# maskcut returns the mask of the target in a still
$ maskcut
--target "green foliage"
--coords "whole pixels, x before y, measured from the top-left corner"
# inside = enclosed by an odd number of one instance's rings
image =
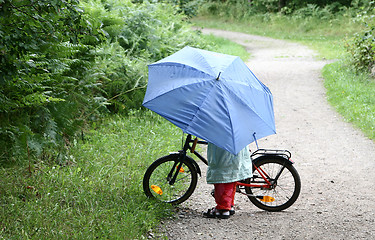
[[[293,16],[300,19],[305,18],[315,18],[323,20],[328,20],[336,17],[333,13],[334,5],[328,5],[323,8],[319,7],[318,5],[312,4],[307,4],[306,6],[295,10],[293,13]]]
[[[283,14],[292,15],[297,15],[301,17],[306,17],[310,16],[319,17],[323,17],[323,19],[327,19],[327,17],[332,17],[332,14],[341,13],[351,7],[358,8],[367,5],[371,0],[360,1],[358,0],[339,0],[335,1],[325,0],[308,0],[310,1],[302,0],[228,0],[224,1],[220,0],[211,0],[205,2],[200,9],[200,13],[203,15],[211,15],[224,16],[233,19],[241,19],[256,15],[275,13],[279,12]]]
[[[364,25],[364,30],[360,32],[356,33],[353,39],[347,43],[347,49],[350,53],[352,65],[354,66],[357,71],[361,71],[372,72],[373,75],[375,71],[374,67],[375,61],[375,9],[369,9],[365,11],[360,15],[358,15],[356,19]]]
[[[252,2],[251,7],[252,9],[253,7],[253,11],[258,12],[264,13],[268,12],[277,12],[279,9],[279,0],[257,0]]]
[[[16,158],[23,158],[27,156],[44,154],[44,150],[49,147],[55,149],[66,144],[77,129],[80,122],[83,108],[91,107],[87,103],[95,104],[90,99],[90,93],[95,87],[93,81],[81,82],[81,78],[86,75],[94,59],[91,45],[85,44],[89,35],[97,38],[95,44],[100,42],[100,35],[96,36],[92,34],[86,23],[81,17],[82,10],[78,7],[78,1],[42,1],[28,0],[18,1],[6,0],[0,2],[0,85],[0,146],[1,152],[0,161],[9,161]]]
[[[169,0],[165,1],[168,2],[176,6],[177,6],[178,12],[181,13],[185,14],[186,16],[191,17],[196,16],[198,9],[199,5],[204,1],[202,0]]]
[[[132,109],[138,109],[141,105],[147,81],[147,64],[158,60],[187,45],[204,48],[208,45],[190,27],[184,20],[186,16],[177,12],[182,11],[164,2],[152,4],[148,2],[135,4],[128,0],[87,0],[83,1],[73,0],[40,0],[1,0],[0,5],[0,127],[0,162],[8,162],[18,159],[33,159],[37,157],[47,160],[65,158],[61,153],[68,147],[84,124],[91,120],[97,120],[103,112],[128,112]],[[187,7],[188,2],[180,3]]]
[[[143,239],[147,232],[159,224],[159,220],[169,217],[173,214],[172,206],[147,199],[143,192],[142,181],[145,170],[153,161],[169,152],[178,150],[181,146],[181,131],[173,125],[155,114],[147,113],[143,116],[136,111],[127,116],[114,116],[92,126],[92,130],[85,136],[85,140],[72,143],[72,147],[67,154],[67,160],[64,165],[49,164],[44,162],[33,164],[31,168],[32,174],[27,171],[25,165],[13,168],[0,168],[0,238],[10,239]]]
[[[186,17],[190,18],[194,16],[196,16],[198,9],[199,5],[204,1],[202,0],[154,0],[149,2],[153,2],[166,3],[173,5],[179,14],[180,13],[184,14]],[[136,3],[143,3],[146,1],[142,0],[134,0],[131,2]]]
[[[225,1],[212,1],[212,0],[204,3],[199,9],[199,15],[202,15],[207,16],[212,15],[221,18],[223,17],[231,19],[237,19],[239,20],[244,19],[255,14],[256,9],[252,7],[248,0]]]
[[[295,10],[303,8],[311,8],[312,5],[316,8],[325,9],[325,11],[328,11],[334,13],[341,11],[344,8],[349,7],[351,6],[353,1],[351,0],[337,0],[333,1],[329,0],[308,0],[310,1],[302,0],[289,0],[286,7],[291,8]]]
[[[110,1],[89,0],[81,2],[87,16],[95,21],[95,26],[107,35],[108,42],[100,46],[97,50],[96,66],[94,67],[100,74],[97,75],[99,81],[102,85],[105,97],[110,105],[108,107],[112,112],[127,111],[140,108],[144,95],[147,82],[147,65],[153,62],[165,57],[187,45],[205,48],[207,45],[190,27],[184,20],[185,15],[179,14],[177,10],[172,5],[164,3],[154,4],[147,2],[134,4],[129,1]]]
[[[275,13],[259,6],[260,1],[252,1],[250,5],[246,0],[229,1],[210,1],[202,6],[199,17],[192,19],[197,24],[201,24],[207,27],[215,28],[219,28],[249,33],[259,35],[264,35],[276,38],[289,39],[301,42],[317,50],[325,58],[331,59],[341,57],[345,49],[344,42],[346,38],[366,28],[358,21],[353,21],[359,13],[366,12],[366,17],[373,7],[371,1],[351,1],[351,5],[342,1],[340,7],[337,1],[329,4],[305,4],[307,3],[294,6],[289,5],[294,1],[288,1],[288,5],[281,10],[281,12]],[[363,47],[351,52],[357,51],[357,56],[363,56],[360,54],[372,49],[362,43],[370,41],[372,33],[367,33],[365,37],[362,33],[355,44]],[[372,57],[370,52],[365,58],[367,59]],[[371,28],[366,32],[372,32]]]

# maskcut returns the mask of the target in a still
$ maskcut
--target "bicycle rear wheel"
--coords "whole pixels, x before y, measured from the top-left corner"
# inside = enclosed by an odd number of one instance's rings
[[[267,180],[272,183],[271,188],[267,188],[245,187],[245,190],[251,202],[260,209],[273,212],[285,210],[293,204],[297,199],[299,195],[301,187],[301,183],[299,175],[296,169],[286,159],[275,157],[267,157],[254,162],[255,166],[265,173]],[[258,171],[254,167],[253,172],[253,177],[246,180],[246,183],[257,184],[266,184],[266,182]],[[279,176],[277,180],[275,180],[277,176]]]
[[[179,159],[179,154],[172,154],[161,158],[152,163],[145,173],[143,180],[143,188],[146,196],[157,199],[157,200],[173,204],[180,204],[189,198],[196,188],[198,177],[197,171],[188,156],[182,161],[181,169],[179,167],[181,162]],[[177,176],[173,184],[171,181],[177,171]]]

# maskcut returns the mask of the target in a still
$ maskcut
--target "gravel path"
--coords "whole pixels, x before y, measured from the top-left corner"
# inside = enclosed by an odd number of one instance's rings
[[[196,190],[192,197],[179,207],[177,217],[162,223],[159,230],[170,239],[314,239],[375,239],[375,143],[364,136],[360,131],[344,121],[327,102],[320,71],[327,62],[314,59],[314,52],[302,45],[269,38],[218,30],[202,29],[203,32],[221,36],[244,45],[251,55],[248,65],[257,77],[270,88],[274,96],[274,102],[277,134],[258,141],[261,148],[287,149],[292,152],[296,168],[301,176],[302,186],[300,197],[294,205],[283,212],[271,213],[258,209],[242,195],[236,195],[237,210],[235,215],[228,220],[208,219],[202,217],[202,212],[215,205],[210,193],[212,186],[205,183],[205,173],[201,177]],[[158,238],[156,234],[149,234],[153,238]]]

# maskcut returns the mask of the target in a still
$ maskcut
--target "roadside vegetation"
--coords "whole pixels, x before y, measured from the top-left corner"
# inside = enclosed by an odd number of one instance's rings
[[[147,64],[165,57],[186,45],[209,49],[209,44],[196,33],[185,20],[186,16],[181,13],[171,4],[166,3],[152,4],[147,2],[135,4],[130,1],[104,0],[43,1],[29,0],[17,1],[0,1],[0,21],[1,87],[0,92],[0,162],[8,163],[30,158],[52,159],[62,154],[67,143],[71,142],[89,121],[99,119],[107,113],[126,113],[132,109],[139,109],[143,98],[147,81]]]
[[[145,169],[156,159],[169,151],[174,151],[179,148],[181,133],[173,125],[153,114],[149,113],[145,115],[134,112],[127,117],[115,116],[95,123],[82,139],[72,143],[68,156],[68,160],[62,164],[52,164],[41,161],[32,165],[30,169],[26,167],[0,168],[0,199],[1,209],[0,214],[1,223],[0,239],[139,239],[163,218],[172,216],[173,212],[171,206],[147,200],[142,191],[142,179]]]
[[[177,127],[153,113],[139,109],[143,98],[147,79],[147,64],[154,62],[188,45],[241,56],[245,61],[249,56],[243,47],[213,36],[203,36],[191,29],[191,25],[186,20],[193,11],[193,6],[182,9],[166,1],[159,4],[124,1],[89,1],[53,1],[51,6],[48,1],[0,1],[0,9],[8,18],[1,18],[1,39],[0,50],[2,78],[0,117],[0,239],[141,239],[164,218],[173,216],[173,210],[171,206],[146,199],[142,187],[143,174],[151,162],[171,151],[180,150],[182,133]],[[78,28],[76,32],[67,32],[66,36],[59,33],[67,30],[58,24],[64,20],[71,29]],[[61,15],[66,9],[68,15],[74,14],[74,19]],[[16,30],[23,27],[28,35]],[[36,4],[35,8],[30,9],[30,4]],[[31,11],[35,11],[36,17],[32,17]],[[25,38],[34,36],[34,41]],[[24,45],[29,40],[31,46]]]
[[[162,219],[173,216],[173,207],[146,199],[142,189],[142,180],[145,169],[157,158],[181,147],[182,131],[162,118],[141,108],[147,80],[147,65],[164,57],[187,45],[239,56],[244,60],[250,57],[243,47],[212,35],[204,36],[192,29],[192,25],[225,29],[301,42],[317,50],[320,58],[338,60],[326,66],[323,72],[329,100],[348,120],[353,122],[371,138],[375,140],[375,82],[371,74],[374,62],[374,9],[371,1],[336,1],[342,3],[325,5],[323,0],[316,5],[306,5],[303,0],[284,1],[254,0],[250,6],[248,0],[207,1],[169,0],[154,1],[106,0],[39,1],[33,0],[0,0],[0,117],[0,239],[141,239],[156,233],[152,230]],[[293,4],[280,7],[279,2]]]
[[[152,230],[162,219],[173,217],[174,211],[173,207],[167,204],[163,204],[147,199],[143,192],[142,181],[145,170],[156,159],[169,153],[181,149],[183,136],[181,130],[160,116],[149,111],[132,110],[126,114],[114,114],[108,115],[99,120],[91,122],[82,135],[71,142],[62,159],[38,160],[34,159],[27,163],[0,168],[0,238],[9,239],[143,239],[148,236],[160,236],[157,231]],[[227,40],[211,36],[206,36],[219,51],[225,53],[236,53],[247,59],[249,55],[242,47]]]

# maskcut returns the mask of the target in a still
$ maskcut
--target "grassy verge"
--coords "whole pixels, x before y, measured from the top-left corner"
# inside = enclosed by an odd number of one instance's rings
[[[348,37],[350,37],[362,27],[353,21],[348,17],[340,17],[339,19],[327,20],[326,21],[311,18],[303,19],[294,19],[288,18],[282,15],[274,14],[249,17],[250,18],[243,20],[235,20],[228,18],[220,18],[213,16],[202,16],[194,18],[192,21],[196,26],[221,29],[235,31],[246,33],[299,42],[308,46],[317,51],[321,58],[334,59],[341,57],[344,51],[344,45]]]
[[[210,47],[213,51],[231,55],[238,56],[244,61],[248,60],[250,56],[250,55],[243,46],[232,42],[224,38],[218,37],[211,34],[207,35],[203,35],[202,37],[212,44],[211,45]]]
[[[364,133],[371,139],[375,140],[375,81],[366,74],[358,74],[353,71],[350,66],[346,66],[346,63],[339,61],[325,66],[322,73],[325,80],[325,85],[327,92],[329,102],[336,108],[338,112],[344,116],[347,121],[351,122],[356,126],[363,130]]]
[[[133,239],[140,238],[163,218],[171,215],[170,206],[146,199],[142,187],[142,180],[145,169],[157,158],[181,147],[181,131],[168,122],[154,114],[147,114],[142,116],[135,115],[128,117],[112,117],[99,124],[87,134],[85,142],[76,143],[69,155],[70,157],[63,166],[45,162],[40,162],[32,166],[32,173],[28,172],[27,166],[23,166],[0,169],[0,238],[9,239]]]

